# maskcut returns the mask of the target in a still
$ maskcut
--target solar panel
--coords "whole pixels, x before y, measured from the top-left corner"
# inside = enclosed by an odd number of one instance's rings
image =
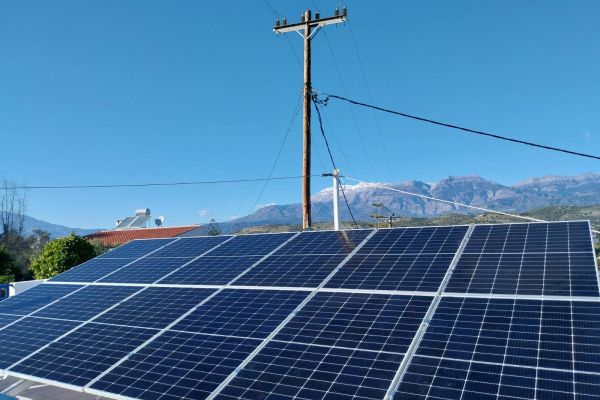
[[[100,256],[102,258],[138,258],[146,255],[176,240],[171,238],[167,239],[136,240],[134,240],[109,251]]]
[[[128,264],[136,260],[135,258],[95,258],[84,263],[50,279],[51,281],[62,282],[94,282]]]
[[[155,334],[156,330],[89,323],[82,326],[70,334],[44,348],[40,351],[21,361],[10,369],[15,372],[25,374],[78,386],[83,386],[131,352]]]
[[[591,247],[589,225],[585,222],[573,222],[571,223],[547,223],[500,225],[485,225],[475,227],[446,289],[447,292],[470,293],[572,296],[599,296],[597,273],[595,266],[595,256]]]
[[[332,293],[322,292],[315,295],[273,339],[282,341],[365,350],[401,353],[406,352],[430,305],[432,297],[424,296],[397,296],[378,294],[348,293]]]
[[[15,321],[21,317],[14,315],[10,315],[0,314],[0,328],[4,327],[9,324]]]
[[[108,394],[116,394],[135,398],[168,400],[191,399],[202,399],[208,397],[230,373],[234,371],[249,354],[260,344],[259,340],[168,331],[162,335],[94,383],[90,388],[98,390],[100,395]]]
[[[396,254],[394,255],[409,253],[415,254],[424,253],[448,253],[453,254],[457,251],[462,240],[467,231],[468,226],[454,226],[450,227],[433,227],[411,228],[384,229],[378,230],[359,251],[358,254]]]
[[[47,306],[52,302],[61,298],[79,289],[83,288],[83,286],[75,285],[41,284],[30,289],[20,295],[10,297],[0,303],[0,313],[19,315],[27,315],[37,310],[41,307]]]
[[[454,254],[436,254],[372,255],[362,255],[358,254],[351,258],[332,278],[324,287],[331,288],[361,289],[376,290],[395,290],[436,292],[440,285],[454,257]]]
[[[213,289],[201,289],[158,287],[151,287],[142,291],[133,297],[123,302],[95,320],[98,323],[104,323],[118,325],[125,325],[137,327],[152,328],[162,329],[193,308],[210,295],[216,291]]]
[[[157,283],[166,284],[208,285],[225,285],[231,281],[262,258],[261,256],[250,256],[228,257],[220,256],[218,257],[204,256],[193,261],[187,265],[162,279]]]
[[[98,281],[105,283],[146,283],[148,284],[156,282],[168,274],[192,260],[191,258],[142,258],[111,274],[106,276]]]
[[[195,257],[199,256],[218,245],[231,238],[228,236],[213,236],[210,237],[182,238],[163,248],[149,255],[148,257]]]
[[[140,289],[139,287],[114,286],[89,286],[67,297],[63,298],[43,309],[32,314],[34,317],[41,317],[81,321],[86,321],[108,308],[123,300]]]
[[[235,285],[258,286],[318,287],[331,272],[344,260],[345,256],[341,255],[302,255],[298,256],[286,255],[273,255],[253,268],[234,282]]]
[[[265,338],[308,296],[308,292],[288,291],[234,290],[224,290],[199,307],[191,314],[174,325],[171,329],[196,333],[215,334],[227,336],[235,336],[251,338]]]
[[[600,296],[596,268],[588,222],[412,228],[316,232],[135,241],[0,304],[0,368],[5,374],[59,385],[110,398],[177,399],[225,398],[314,399],[415,399],[461,399],[597,398],[600,391]]]
[[[237,236],[207,254],[211,256],[239,256],[244,255],[249,256],[253,255],[263,256],[268,254],[294,236],[296,234],[288,233],[278,233],[280,234],[244,235]]]
[[[344,231],[302,232],[283,247],[276,252],[276,255],[295,255],[318,254],[348,254],[354,250],[367,236],[372,231],[368,230],[350,230]]]
[[[464,251],[466,253],[520,253],[583,252],[590,251],[590,235],[588,222],[584,221],[577,222],[565,222],[543,223],[488,225],[480,225],[476,226]]]
[[[290,399],[294,398],[303,399],[383,399],[403,356],[394,353],[367,351],[272,341],[266,345],[238,375],[222,390],[216,399],[257,399],[270,398]]]
[[[471,293],[519,294],[528,295],[585,296],[598,296],[598,282],[596,276],[594,255],[590,252],[584,253],[555,253],[550,255],[541,253],[504,254],[500,253],[480,254],[463,254],[459,261],[446,290],[448,292]]]
[[[595,399],[600,391],[600,375],[586,374],[568,371],[528,368],[511,365],[502,365],[415,356],[396,393],[396,398],[416,400],[435,399],[549,399]]]
[[[121,221],[116,227],[115,229],[119,229],[128,227],[136,218],[137,217],[127,217]]]
[[[78,325],[79,322],[40,318],[28,317],[18,322],[0,329],[0,369],[5,369],[69,331]]]

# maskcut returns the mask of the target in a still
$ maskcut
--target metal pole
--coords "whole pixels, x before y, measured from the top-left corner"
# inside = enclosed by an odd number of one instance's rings
[[[303,209],[303,229],[310,229],[311,225],[310,183],[311,167],[311,135],[310,130],[311,108],[310,99],[311,93],[311,40],[310,36],[311,30],[310,22],[311,16],[311,10],[306,10],[304,17],[306,24],[304,31],[304,113],[303,136],[303,182],[302,187]]]
[[[332,174],[333,178],[333,210],[334,230],[336,231],[340,230],[339,219],[339,169],[335,169]]]

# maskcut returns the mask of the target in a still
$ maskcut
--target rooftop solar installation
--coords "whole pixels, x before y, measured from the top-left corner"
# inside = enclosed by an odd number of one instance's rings
[[[135,240],[128,243],[127,244],[111,250],[100,256],[102,258],[138,258],[149,254],[169,244],[177,239],[168,238],[168,239]]]
[[[155,331],[146,329],[88,323],[66,336],[52,343],[48,346],[22,360],[11,368],[13,371],[78,386],[83,386],[136,348],[155,334]]]
[[[114,399],[388,399],[594,399],[600,392],[600,298],[597,270],[589,222],[567,222],[356,230],[145,240],[133,241],[0,304],[0,373]]]
[[[436,292],[440,285],[454,257],[453,253],[447,254],[414,254],[392,255],[387,254],[381,255],[363,255],[359,254],[350,259],[333,277],[325,286],[329,288],[363,289],[372,290],[396,290]]]
[[[20,315],[27,315],[40,309],[63,297],[68,295],[79,289],[85,288],[84,286],[72,285],[41,285],[32,288],[26,291],[26,295],[10,297],[0,303],[0,313]]]
[[[208,255],[213,256],[237,256],[244,255],[249,256],[256,255],[263,256],[268,254],[290,239],[295,236],[295,234],[289,233],[279,233],[277,234],[269,234],[241,235],[236,237],[211,251]]]
[[[135,261],[135,258],[95,258],[50,279],[53,281],[60,282],[94,282]]]
[[[148,257],[195,257],[199,256],[231,238],[230,236],[213,236],[209,237],[182,238],[173,242],[170,244],[148,255]]]
[[[386,229],[381,229],[360,249],[359,254],[395,254],[393,255],[408,253],[414,254],[425,253],[447,253],[454,254],[457,250],[468,228],[467,226],[455,226],[453,227],[434,227],[412,228]]]
[[[173,272],[193,260],[190,258],[154,258],[146,257],[138,260],[110,274],[99,280],[99,282],[110,283],[143,283],[150,284],[159,281],[168,274]]]
[[[199,304],[209,296],[215,292],[215,289],[207,289],[159,287],[149,287],[131,298],[122,302],[95,320],[95,322],[100,323],[159,329],[163,329],[174,321],[179,317]]]
[[[274,255],[260,263],[253,268],[247,273],[235,280],[234,285],[257,286],[278,286],[301,287],[318,287],[331,272],[344,260],[345,256],[332,254],[324,255]]]
[[[204,256],[194,260],[180,269],[160,279],[157,283],[164,284],[203,285],[225,285],[237,277],[243,272],[262,259],[262,256],[242,256],[230,257],[220,256],[216,257],[210,256]]]
[[[174,325],[172,329],[190,332],[254,338],[265,338],[307,297],[308,292],[288,291],[232,290],[224,290],[199,307],[192,313]]]
[[[383,399],[403,357],[399,354],[332,347],[325,347],[273,341],[254,357],[221,392],[216,399],[337,399],[341,400],[360,399]]]
[[[115,394],[135,398],[168,400],[191,399],[203,399],[208,397],[230,373],[234,371],[248,355],[258,347],[260,340],[168,331],[162,335],[91,385],[91,389],[97,390],[99,395]]]
[[[406,352],[430,305],[432,297],[420,296],[398,296],[378,294],[350,293],[335,293],[321,292],[311,299],[273,339],[282,341],[356,349],[400,353]]]
[[[109,307],[114,305],[137,292],[141,289],[137,287],[117,286],[88,286],[42,309],[31,314],[36,317],[41,317],[80,321],[86,321],[95,316]]]
[[[349,230],[346,231],[304,232],[295,237],[282,248],[277,251],[276,255],[295,255],[318,254],[348,254],[354,250],[367,236],[372,231],[366,230]]]

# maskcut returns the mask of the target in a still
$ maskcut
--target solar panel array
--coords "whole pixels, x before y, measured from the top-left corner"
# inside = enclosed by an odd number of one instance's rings
[[[574,222],[383,229],[164,239],[134,241],[68,271],[0,304],[0,373],[112,398],[169,399],[392,399],[586,399],[597,398],[600,389],[600,293],[589,222]]]

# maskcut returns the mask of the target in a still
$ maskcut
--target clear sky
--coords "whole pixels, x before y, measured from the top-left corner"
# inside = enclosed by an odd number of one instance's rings
[[[276,17],[266,1],[92,1],[0,0],[0,133],[2,153],[0,175],[26,185],[100,184],[252,178],[267,176],[295,108],[302,83],[302,40],[296,33],[277,37],[271,30]],[[321,32],[313,42],[313,88],[411,113],[519,138],[596,154],[600,153],[600,1],[390,1],[269,0],[273,9],[295,22],[307,6],[329,16],[337,4],[348,5],[350,22]],[[532,176],[600,171],[600,162],[495,141],[410,121],[333,102],[323,110],[334,154],[344,174],[370,181],[424,180],[431,183],[450,175],[478,175],[507,185]],[[260,183],[157,188],[52,191],[42,190],[28,192],[29,215],[51,222],[80,227],[111,227],[113,219],[131,214],[135,208],[150,207],[155,215],[165,215],[168,225],[194,223],[248,214],[256,204],[300,202],[300,181],[271,182],[259,200]],[[296,119],[273,176],[301,174],[301,118]],[[323,141],[314,131],[314,174],[330,170]],[[313,181],[313,192],[331,184],[329,179],[318,178]]]

